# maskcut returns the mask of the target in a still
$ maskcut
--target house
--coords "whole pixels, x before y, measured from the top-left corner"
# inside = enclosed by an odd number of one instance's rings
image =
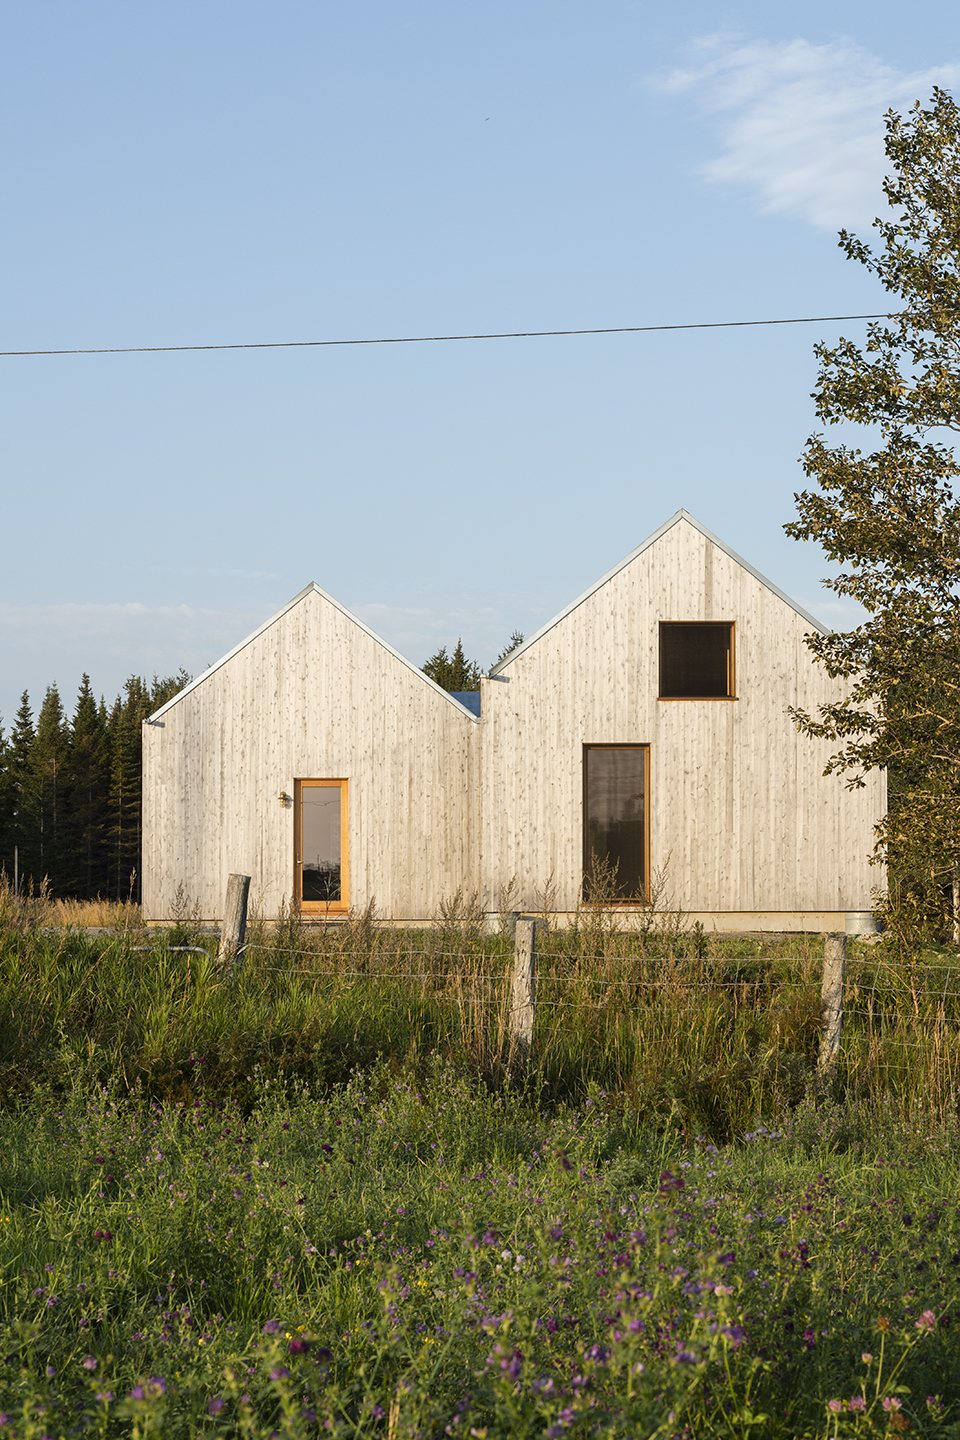
[[[316,585],[310,585],[270,620],[148,720],[144,729],[144,914],[150,922],[171,918],[178,884],[206,918],[220,915],[229,872],[250,873],[252,898],[268,918],[294,899],[309,914],[337,916],[375,900],[380,914],[399,921],[429,918],[457,891],[476,893],[489,913],[516,876],[519,906],[532,906],[549,882],[558,915],[574,913],[594,877],[626,910],[641,904],[657,874],[687,916],[717,930],[843,930],[846,917],[868,913],[879,874],[869,863],[875,825],[885,810],[885,778],[872,773],[856,791],[823,772],[830,746],[798,733],[787,708],[810,709],[843,693],[804,645],[804,634],[824,628],[682,509],[624,560],[509,656],[481,683],[480,714],[437,686]]]

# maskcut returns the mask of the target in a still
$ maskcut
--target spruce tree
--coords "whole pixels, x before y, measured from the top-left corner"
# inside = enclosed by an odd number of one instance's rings
[[[13,816],[13,793],[10,748],[5,736],[2,720],[0,720],[0,875],[5,875],[8,880],[12,882],[13,870],[12,826]]]
[[[48,686],[39,714],[29,760],[30,791],[29,810],[34,828],[38,867],[35,878],[47,879],[54,894],[63,892],[67,808],[67,789],[69,736],[57,685]]]
[[[28,691],[22,693],[8,747],[8,758],[10,809],[8,840],[12,863],[13,851],[17,852],[21,885],[35,876],[38,883],[42,875],[31,806],[32,789],[31,756],[35,735]]]
[[[64,883],[68,893],[92,899],[107,889],[105,834],[110,785],[109,753],[107,746],[107,716],[102,700],[98,706],[90,685],[89,675],[83,674],[70,733],[69,773],[70,791],[69,838],[69,863]]]
[[[443,647],[423,665],[423,672],[443,689],[449,692],[462,692],[479,690],[480,686],[481,670],[478,664],[467,660],[462,645],[462,639],[459,638],[452,657],[447,654],[446,647]]]

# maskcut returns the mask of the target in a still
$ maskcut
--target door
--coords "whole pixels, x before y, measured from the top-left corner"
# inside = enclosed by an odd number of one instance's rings
[[[295,782],[295,807],[295,894],[304,913],[321,913],[344,911],[348,909],[347,797],[348,783],[345,779],[306,779]]]

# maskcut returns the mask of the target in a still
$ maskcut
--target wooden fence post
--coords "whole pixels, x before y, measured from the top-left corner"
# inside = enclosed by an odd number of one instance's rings
[[[825,938],[821,1001],[822,1034],[818,1068],[821,1074],[829,1072],[835,1065],[839,1055],[843,1012],[844,981],[846,947],[846,935],[841,933],[830,933]]]
[[[231,874],[228,879],[223,922],[218,950],[217,963],[222,972],[235,974],[243,961],[249,889],[251,881],[251,876]]]
[[[532,1048],[535,1016],[535,948],[536,920],[524,917],[516,921],[514,960],[509,1028],[509,1053],[511,1070],[517,1076],[522,1074],[529,1060]]]

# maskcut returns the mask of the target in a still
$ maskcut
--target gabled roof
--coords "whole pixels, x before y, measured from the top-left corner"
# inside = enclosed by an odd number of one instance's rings
[[[489,672],[493,677],[516,659],[663,536],[675,525],[684,520],[737,563],[818,631],[823,634],[830,634],[829,630],[744,559],[735,552],[684,509],[680,509],[666,522],[621,561],[531,636],[521,645]]]
[[[266,631],[311,593],[319,595],[412,672],[425,684],[475,722],[479,724],[479,717],[475,715],[449,692],[445,691],[403,655],[391,646],[362,621],[315,583],[311,582],[284,606],[213,665],[181,690],[152,715],[144,723],[154,723],[181,700]]]

